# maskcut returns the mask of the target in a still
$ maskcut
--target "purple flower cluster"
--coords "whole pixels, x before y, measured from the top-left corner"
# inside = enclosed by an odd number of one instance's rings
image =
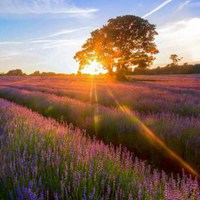
[[[199,150],[200,142],[200,108],[199,93],[200,89],[198,79],[187,78],[187,83],[181,79],[176,77],[170,80],[159,81],[151,82],[121,83],[114,83],[110,81],[107,85],[104,82],[95,80],[73,80],[73,78],[51,77],[35,77],[31,80],[25,79],[16,83],[11,81],[3,84],[0,89],[0,96],[4,98],[25,106],[47,117],[50,117],[63,122],[72,123],[81,128],[86,129],[88,133],[108,143],[112,142],[115,146],[121,144],[131,150],[135,150],[150,160],[159,165],[160,159],[154,151],[149,150],[151,147],[143,136],[138,133],[138,129],[136,123],[120,109],[123,106],[127,107],[130,111],[158,136],[167,146],[191,165],[200,170],[200,154]],[[77,94],[72,98],[67,97],[61,90],[71,91]],[[115,106],[113,107],[102,105],[104,100]],[[186,87],[193,92],[186,94]],[[96,103],[89,103],[91,102],[95,99]]]
[[[128,151],[108,146],[97,140],[88,138],[79,129],[71,130],[69,126],[64,126],[53,120],[44,118],[40,115],[20,106],[16,105],[5,100],[0,99],[0,195],[0,199],[93,199],[165,199],[169,200],[173,199],[182,200],[198,200],[198,196],[200,191],[197,179],[184,175],[177,179],[167,176],[164,172],[160,173],[155,170],[153,170],[143,162],[136,158]]]
[[[108,80],[96,80],[68,77],[33,77],[28,79],[25,77],[21,77],[22,81],[15,82],[16,77],[12,80],[9,76],[7,82],[5,76],[2,84],[7,85],[21,89],[25,89],[33,91],[39,91],[60,96],[65,96],[87,102],[97,103],[106,106],[113,107],[113,106],[117,107],[119,105],[114,101],[113,96],[122,105],[127,106],[133,110],[147,114],[151,113],[170,112],[176,113],[185,116],[200,116],[200,79],[199,75],[187,75],[183,76],[137,76],[137,81],[126,84],[122,83],[118,83]]]

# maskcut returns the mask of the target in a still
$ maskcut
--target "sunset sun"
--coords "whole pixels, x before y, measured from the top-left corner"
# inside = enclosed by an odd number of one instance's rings
[[[107,70],[103,68],[103,65],[95,60],[93,61],[91,61],[90,64],[85,66],[81,71],[81,73],[85,74],[96,75],[103,74],[107,73]]]

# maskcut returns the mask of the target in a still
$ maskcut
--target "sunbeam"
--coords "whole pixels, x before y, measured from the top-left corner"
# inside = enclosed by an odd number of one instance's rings
[[[94,81],[93,77],[91,77],[90,86],[90,95],[89,93],[90,97],[90,103],[92,103],[93,92],[94,88]]]
[[[95,106],[94,121],[95,131],[96,135],[98,131],[99,119],[99,110],[98,99],[98,95],[96,86],[96,82],[94,85],[95,102]]]
[[[139,132],[145,136],[152,145],[160,147],[169,155],[175,160],[184,168],[188,170],[189,172],[198,177],[200,177],[199,173],[191,166],[179,156],[172,150],[157,136],[139,119],[138,119],[132,111],[126,106],[121,105],[117,99],[115,97],[111,90],[109,88],[109,93],[112,97],[115,102],[118,106],[120,110],[128,115],[133,122],[133,123],[137,125]]]

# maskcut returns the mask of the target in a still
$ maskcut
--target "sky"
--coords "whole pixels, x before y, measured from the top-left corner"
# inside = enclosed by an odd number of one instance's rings
[[[200,62],[200,0],[116,0],[23,0],[0,0],[0,72],[6,72],[11,69],[21,68],[25,73],[31,73],[37,70],[44,71],[51,71],[61,73],[76,73],[79,64],[72,58],[90,36],[90,32],[104,25],[110,18],[130,14],[142,17],[146,19],[151,23],[156,25],[157,32],[159,33],[155,40],[160,52],[156,57],[153,66],[163,66],[170,62],[169,58],[170,54],[175,53],[184,58],[181,62],[196,63]]]

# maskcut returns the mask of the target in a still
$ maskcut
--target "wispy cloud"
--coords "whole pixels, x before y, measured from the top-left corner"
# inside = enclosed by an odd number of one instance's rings
[[[74,62],[73,58],[73,54],[81,47],[81,44],[86,40],[86,35],[81,33],[93,27],[80,27],[82,28],[66,29],[62,29],[55,32],[47,34],[41,37],[35,38],[30,38],[26,40],[6,41],[0,41],[0,68],[6,66],[10,66],[9,70],[13,66],[18,66],[22,67],[24,66],[27,70],[28,66],[32,66],[36,70],[35,66],[40,66],[40,70],[46,70],[45,67],[42,69],[42,65],[43,66],[47,65],[49,70],[50,70],[49,66],[56,66],[56,70],[62,71],[62,67],[65,66],[67,62],[73,63]],[[72,37],[76,31],[81,36],[72,38],[67,36],[72,34]],[[69,68],[68,71],[75,72],[76,68],[73,69]],[[75,62],[73,66],[76,66]]]
[[[60,39],[57,38],[53,39],[31,39],[23,42],[17,41],[13,41],[9,42],[5,41],[6,42],[0,42],[0,48],[1,46],[5,47],[6,45],[6,48],[11,50],[11,52],[13,48],[20,49],[22,49],[24,52],[38,50],[54,48],[57,48],[65,46],[82,46],[80,45],[84,42],[85,38],[83,39]],[[0,57],[1,59],[1,55]]]
[[[158,11],[162,8],[174,0],[167,0],[165,1],[161,4],[149,12],[142,17],[145,18],[146,18],[151,15]]]
[[[186,6],[191,3],[191,0],[187,0],[185,1],[178,5],[180,6],[177,7],[177,11],[180,11],[181,10]]]
[[[92,28],[90,27],[81,27],[83,28],[72,29],[68,29],[62,30],[46,36],[44,37],[47,38],[56,37],[68,34],[82,31],[86,30],[90,30]]]
[[[92,14],[98,11],[98,9],[96,8],[82,8],[78,7],[71,3],[66,1],[67,0],[30,0],[26,1],[22,0],[3,0],[1,1],[0,2],[0,14],[12,14],[23,15],[30,14],[34,15],[49,14],[59,15],[82,16],[87,16]]]
[[[14,56],[17,56],[23,54],[19,51],[14,50],[11,52],[2,52],[1,50],[0,60],[4,60],[13,59]]]
[[[34,40],[29,43],[30,45],[30,43],[36,45],[35,48],[39,48],[40,50],[42,49],[46,49],[57,48],[65,46],[78,46],[76,45],[80,46],[83,42],[83,39],[54,39],[50,40]],[[30,49],[30,50],[34,50],[32,49],[34,48]]]
[[[24,42],[18,41],[0,41],[0,45],[15,45],[22,44]]]
[[[66,35],[72,34],[77,32],[82,34],[84,30],[85,31],[88,31],[95,28],[89,27],[82,27],[80,28],[59,30],[56,32],[39,37],[35,38],[31,38],[27,40],[21,41],[0,41],[0,46],[12,47],[17,46],[32,46],[31,48],[27,48],[25,49],[34,50],[34,47],[39,47],[43,49],[47,48],[51,48],[55,47],[71,45],[80,45],[80,40],[83,44],[84,41],[76,38],[72,39],[68,39]]]
[[[72,73],[76,72],[78,66],[73,59],[74,53],[80,49],[81,45],[86,39],[82,36],[81,38],[69,39],[61,39],[57,38],[45,39],[31,39],[23,42],[19,41],[10,41],[0,42],[0,70],[5,69],[2,71],[13,69],[13,67],[19,67],[27,71],[31,72],[38,69],[42,71],[58,71],[63,72],[63,70],[67,72]],[[71,67],[72,62],[74,67]]]
[[[34,44],[41,45],[41,48],[45,49],[61,47],[61,46],[80,45],[85,41],[75,38],[77,39],[66,39],[66,37],[65,35],[71,34],[77,32],[81,33],[84,31],[88,31],[92,28],[90,27],[80,27],[82,28],[71,29],[67,29],[61,30],[56,32],[42,37],[30,39],[24,43],[29,44]],[[64,38],[62,37],[63,35],[64,37]]]

